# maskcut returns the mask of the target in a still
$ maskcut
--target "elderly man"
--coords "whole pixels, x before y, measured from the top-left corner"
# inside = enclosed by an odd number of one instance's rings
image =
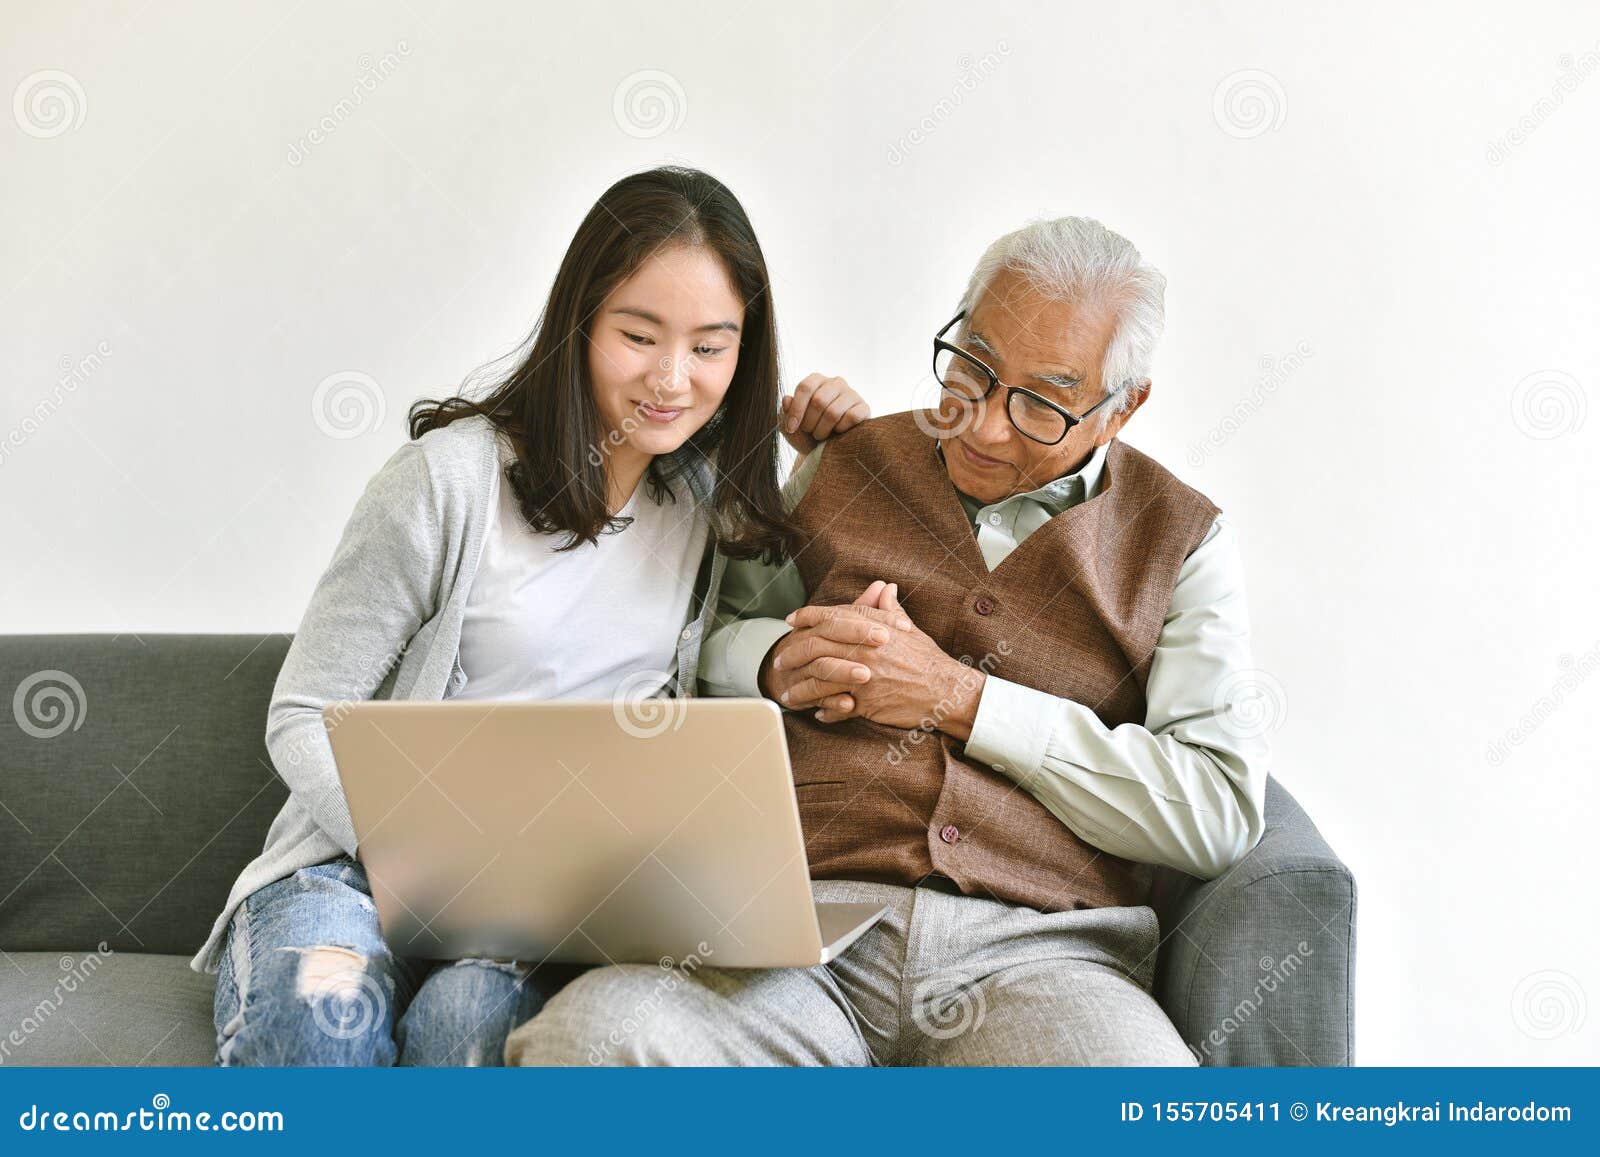
[[[701,969],[664,999],[651,966],[604,967],[583,974],[507,1042],[508,1062],[931,1064],[1194,1064],[1194,1057],[1150,994],[1160,933],[1148,900],[1153,864],[1213,878],[1244,856],[1262,835],[1266,753],[1257,728],[1237,721],[1252,675],[1240,561],[1233,532],[1210,501],[1116,436],[1151,393],[1148,366],[1163,323],[1163,279],[1124,238],[1085,218],[1037,222],[992,244],[973,273],[961,309],[934,341],[940,407],[871,419],[805,456],[788,485],[803,547],[782,567],[733,562],[723,583],[724,618],[704,650],[701,680],[716,695],[767,695],[783,705],[810,868],[818,899],[883,903],[889,913],[833,964],[803,970]],[[643,1000],[653,1010],[618,1048],[595,1051],[598,1039]]]

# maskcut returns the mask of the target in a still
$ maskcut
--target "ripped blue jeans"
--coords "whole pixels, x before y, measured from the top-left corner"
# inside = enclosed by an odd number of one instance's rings
[[[551,995],[588,966],[547,963],[539,965],[478,959],[441,962],[395,956],[383,942],[364,867],[348,856],[302,869],[251,894],[233,915],[218,969],[214,1010],[218,1064],[258,1066],[501,1065],[508,1032],[534,1015]]]

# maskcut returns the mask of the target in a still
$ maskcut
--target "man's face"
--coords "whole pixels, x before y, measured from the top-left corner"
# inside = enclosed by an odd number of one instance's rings
[[[1047,446],[1017,431],[1006,415],[1005,386],[1023,386],[1079,416],[1104,397],[1100,371],[1116,320],[1112,310],[1093,302],[1078,304],[1047,300],[1015,272],[1003,271],[994,278],[965,321],[960,338],[955,343],[989,367],[1003,383],[981,402],[965,404],[944,396],[940,411],[955,432],[939,439],[948,472],[956,488],[987,505],[1036,488],[1081,466],[1098,446],[1112,439],[1148,393],[1148,385],[1136,393],[1128,411],[1106,419],[1104,409],[1075,424],[1060,442]]]

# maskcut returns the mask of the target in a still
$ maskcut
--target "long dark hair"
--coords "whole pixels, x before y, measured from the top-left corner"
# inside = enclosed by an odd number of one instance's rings
[[[524,517],[536,531],[568,534],[563,551],[627,523],[608,514],[604,455],[596,452],[607,435],[592,395],[587,353],[591,322],[607,296],[655,253],[675,245],[705,246],[718,255],[746,309],[735,373],[718,411],[675,455],[655,457],[646,475],[653,500],[668,500],[673,469],[702,456],[716,462],[710,515],[713,534],[730,557],[780,560],[795,534],[782,500],[775,433],[780,385],[775,321],[766,264],[753,229],[740,203],[720,181],[694,168],[662,167],[623,178],[608,189],[584,218],[562,260],[546,304],[527,343],[532,348],[481,401],[461,396],[414,402],[407,417],[412,438],[472,414],[484,415],[509,437],[517,458],[505,468]]]

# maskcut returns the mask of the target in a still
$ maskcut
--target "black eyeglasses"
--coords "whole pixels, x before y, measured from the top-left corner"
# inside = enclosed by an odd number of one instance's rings
[[[971,354],[943,340],[946,333],[966,316],[966,311],[961,311],[934,338],[933,369],[943,390],[963,403],[970,404],[986,399],[1000,383],[993,371]],[[1013,426],[1026,437],[1046,445],[1058,444],[1074,426],[1113,398],[1116,394],[1109,394],[1078,417],[1041,395],[1022,387],[1008,386],[1006,394],[1006,413]]]

